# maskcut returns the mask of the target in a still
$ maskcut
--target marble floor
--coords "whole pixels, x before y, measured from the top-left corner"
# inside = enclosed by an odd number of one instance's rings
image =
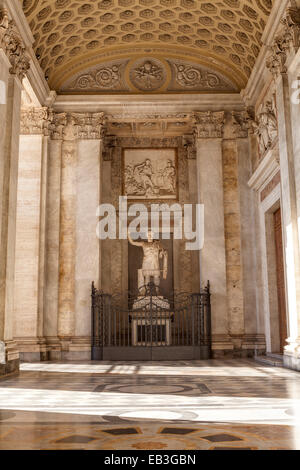
[[[300,374],[290,370],[262,365],[250,360],[232,360],[222,361],[211,361],[139,363],[106,362],[22,364],[20,375],[0,380],[0,449],[73,449],[140,450],[247,449],[260,450],[283,449],[300,449]]]

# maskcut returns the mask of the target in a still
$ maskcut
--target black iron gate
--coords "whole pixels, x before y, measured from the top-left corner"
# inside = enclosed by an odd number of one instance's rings
[[[92,284],[92,360],[180,360],[207,359],[211,357],[211,320],[210,287],[208,283],[206,288],[199,294],[176,294],[167,300],[162,297],[157,296],[155,284],[151,283],[143,289],[143,294],[110,295],[97,290]]]

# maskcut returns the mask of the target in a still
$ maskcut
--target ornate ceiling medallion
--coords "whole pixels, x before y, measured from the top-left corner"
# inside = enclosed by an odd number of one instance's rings
[[[135,63],[131,66],[129,74],[131,83],[135,86],[138,90],[146,92],[156,91],[160,89],[165,84],[167,75],[166,68],[160,60],[151,58],[143,58],[133,62]]]

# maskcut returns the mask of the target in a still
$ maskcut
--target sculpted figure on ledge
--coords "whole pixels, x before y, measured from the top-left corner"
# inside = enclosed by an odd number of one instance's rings
[[[278,133],[277,120],[274,110],[273,102],[267,101],[266,105],[264,110],[260,112],[257,123],[254,123],[254,133],[258,136],[259,148],[260,156],[263,157],[265,153],[272,145],[277,137]]]

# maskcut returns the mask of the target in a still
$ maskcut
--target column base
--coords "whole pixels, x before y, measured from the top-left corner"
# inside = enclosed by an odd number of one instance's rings
[[[212,359],[222,359],[245,358],[252,358],[259,355],[264,355],[266,352],[266,343],[264,335],[235,335],[234,337],[229,335],[213,335],[212,340]]]
[[[4,364],[0,364],[0,378],[14,374],[18,374],[19,372],[19,365],[20,363],[19,359],[13,359],[15,360],[10,360],[8,361]]]
[[[15,338],[19,352],[20,360],[26,362],[38,362],[47,360],[47,352],[46,343],[43,338]]]
[[[47,337],[45,338],[17,338],[16,340],[20,354],[20,360],[24,362],[62,361],[86,361],[91,360],[91,341],[90,337],[61,338],[55,337]]]
[[[299,338],[296,340],[290,340],[292,339],[287,340],[288,344],[284,349],[283,363],[285,367],[293,370],[300,371],[300,340]]]
[[[1,378],[12,374],[18,374],[19,370],[19,362],[20,364],[19,355],[19,351],[18,351],[16,343],[13,341],[7,341],[9,342],[4,342],[4,352],[0,365],[0,376]]]

